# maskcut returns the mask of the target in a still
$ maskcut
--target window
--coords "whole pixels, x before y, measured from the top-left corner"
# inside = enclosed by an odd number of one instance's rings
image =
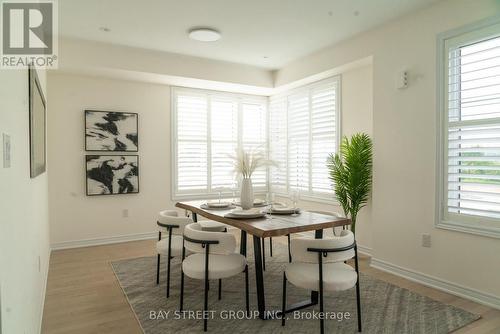
[[[329,154],[337,152],[339,132],[338,126],[339,114],[339,90],[340,82],[338,77],[334,77],[270,98],[270,157],[279,164],[279,168],[271,168],[270,174],[272,189],[278,193],[286,194],[291,190],[299,190],[303,196],[319,199],[333,199],[333,189],[326,164]]]
[[[440,95],[440,145],[439,164],[440,188],[437,226],[480,234],[500,237],[500,23],[492,24],[488,23],[463,33],[440,37],[440,44],[442,85]]]
[[[179,88],[173,88],[173,130],[172,134],[173,152],[173,193],[175,198],[186,196],[194,198],[198,195],[202,197],[207,197],[220,191],[229,192],[235,181],[229,156],[234,154],[237,147],[267,150],[267,112],[266,107],[267,101],[264,97],[240,95],[209,91]],[[267,189],[267,169],[256,170],[252,180],[256,191]]]

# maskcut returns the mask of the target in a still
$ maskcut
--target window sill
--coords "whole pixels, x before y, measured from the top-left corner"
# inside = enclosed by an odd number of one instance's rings
[[[300,201],[303,201],[317,203],[325,204],[335,206],[339,206],[340,208],[340,204],[334,197],[334,195],[331,195],[331,197],[327,197],[308,195],[301,194],[300,197]],[[289,194],[276,191],[275,193],[277,197],[287,198],[287,200],[290,196]]]
[[[490,226],[478,225],[472,226],[468,224],[459,222],[447,221],[442,221],[436,224],[437,228],[449,230],[477,235],[495,238],[500,238],[500,228]]]
[[[176,194],[172,196],[172,201],[176,202],[179,201],[202,200],[218,199],[218,194],[216,193],[208,194],[191,193],[189,194]],[[267,192],[266,190],[254,190],[254,195],[259,196],[265,196]],[[222,193],[222,198],[225,199],[233,199],[233,195],[230,193]],[[239,199],[239,194],[238,197]]]

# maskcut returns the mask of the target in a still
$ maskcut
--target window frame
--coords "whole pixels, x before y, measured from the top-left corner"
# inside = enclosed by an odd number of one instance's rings
[[[286,119],[285,137],[286,139],[286,188],[274,191],[271,183],[268,187],[279,196],[288,196],[291,190],[289,179],[289,151],[290,147],[288,139],[289,137],[289,97],[303,94],[309,97],[309,109],[311,106],[311,92],[316,88],[331,82],[336,83],[335,118],[335,137],[336,141],[334,154],[339,152],[340,144],[342,137],[342,112],[341,108],[342,104],[342,75],[338,74],[330,77],[282,92],[269,97],[269,106],[272,98],[279,99],[284,99]],[[312,173],[312,160],[309,159],[309,192],[300,192],[300,198],[302,200],[333,205],[339,205],[334,192],[330,193],[323,193],[311,191],[312,185],[311,181]],[[312,119],[311,108],[309,116],[310,121],[309,126],[309,155],[311,155],[312,142],[312,138],[311,117]],[[271,109],[268,107],[268,118],[271,119]],[[268,135],[269,141],[269,146],[271,140],[270,135]],[[269,125],[269,134],[271,130]]]
[[[244,103],[253,104],[251,103],[260,104],[264,107],[265,117],[265,136],[264,144],[268,155],[269,129],[268,122],[269,118],[268,103],[268,98],[264,96],[233,93],[221,91],[172,86],[170,95],[171,103],[170,127],[171,133],[170,137],[171,145],[171,194],[172,200],[201,199],[217,198],[218,193],[211,188],[211,145],[212,141],[211,130],[211,114],[210,107],[211,101],[210,96],[220,100],[230,100],[237,102],[237,146],[240,147],[244,144],[242,128],[243,110],[242,106]],[[207,190],[202,192],[198,191],[178,191],[177,153],[178,143],[177,113],[178,115],[176,95],[183,92],[189,95],[195,95],[207,97],[208,112],[207,119],[207,145],[209,148],[207,152]],[[264,189],[260,188],[254,190],[258,194],[267,192],[269,185],[269,174],[266,169],[266,185]],[[231,195],[231,191],[222,191],[224,196]]]
[[[437,76],[436,80],[437,86],[437,114],[436,185],[436,193],[435,226],[438,228],[497,238],[500,238],[500,219],[488,217],[463,214],[447,213],[448,203],[448,133],[449,129],[448,122],[448,57],[450,48],[468,45],[492,38],[492,35],[499,35],[498,28],[500,24],[500,16],[495,16],[484,20],[442,33],[437,36]]]

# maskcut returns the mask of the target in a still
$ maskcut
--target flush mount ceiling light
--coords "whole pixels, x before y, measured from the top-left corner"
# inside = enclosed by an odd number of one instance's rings
[[[190,38],[197,41],[208,42],[214,42],[220,39],[221,38],[221,34],[217,31],[215,29],[207,28],[194,28],[190,30],[189,31],[189,38]]]

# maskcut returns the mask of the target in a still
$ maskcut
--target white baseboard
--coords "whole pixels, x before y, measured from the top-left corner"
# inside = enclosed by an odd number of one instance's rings
[[[371,257],[372,255],[372,248],[368,247],[359,244],[357,245],[358,249],[359,254],[360,253]]]
[[[371,267],[405,278],[411,281],[415,282],[455,295],[493,308],[500,309],[500,297],[474,289],[466,287],[435,277],[431,276],[412,270],[398,266],[372,257],[371,262]]]
[[[99,238],[68,241],[60,242],[51,244],[51,250],[58,250],[75,248],[95,246],[126,242],[133,241],[143,240],[154,239],[158,237],[158,232],[145,232],[147,233],[142,233],[126,235],[110,237]]]

